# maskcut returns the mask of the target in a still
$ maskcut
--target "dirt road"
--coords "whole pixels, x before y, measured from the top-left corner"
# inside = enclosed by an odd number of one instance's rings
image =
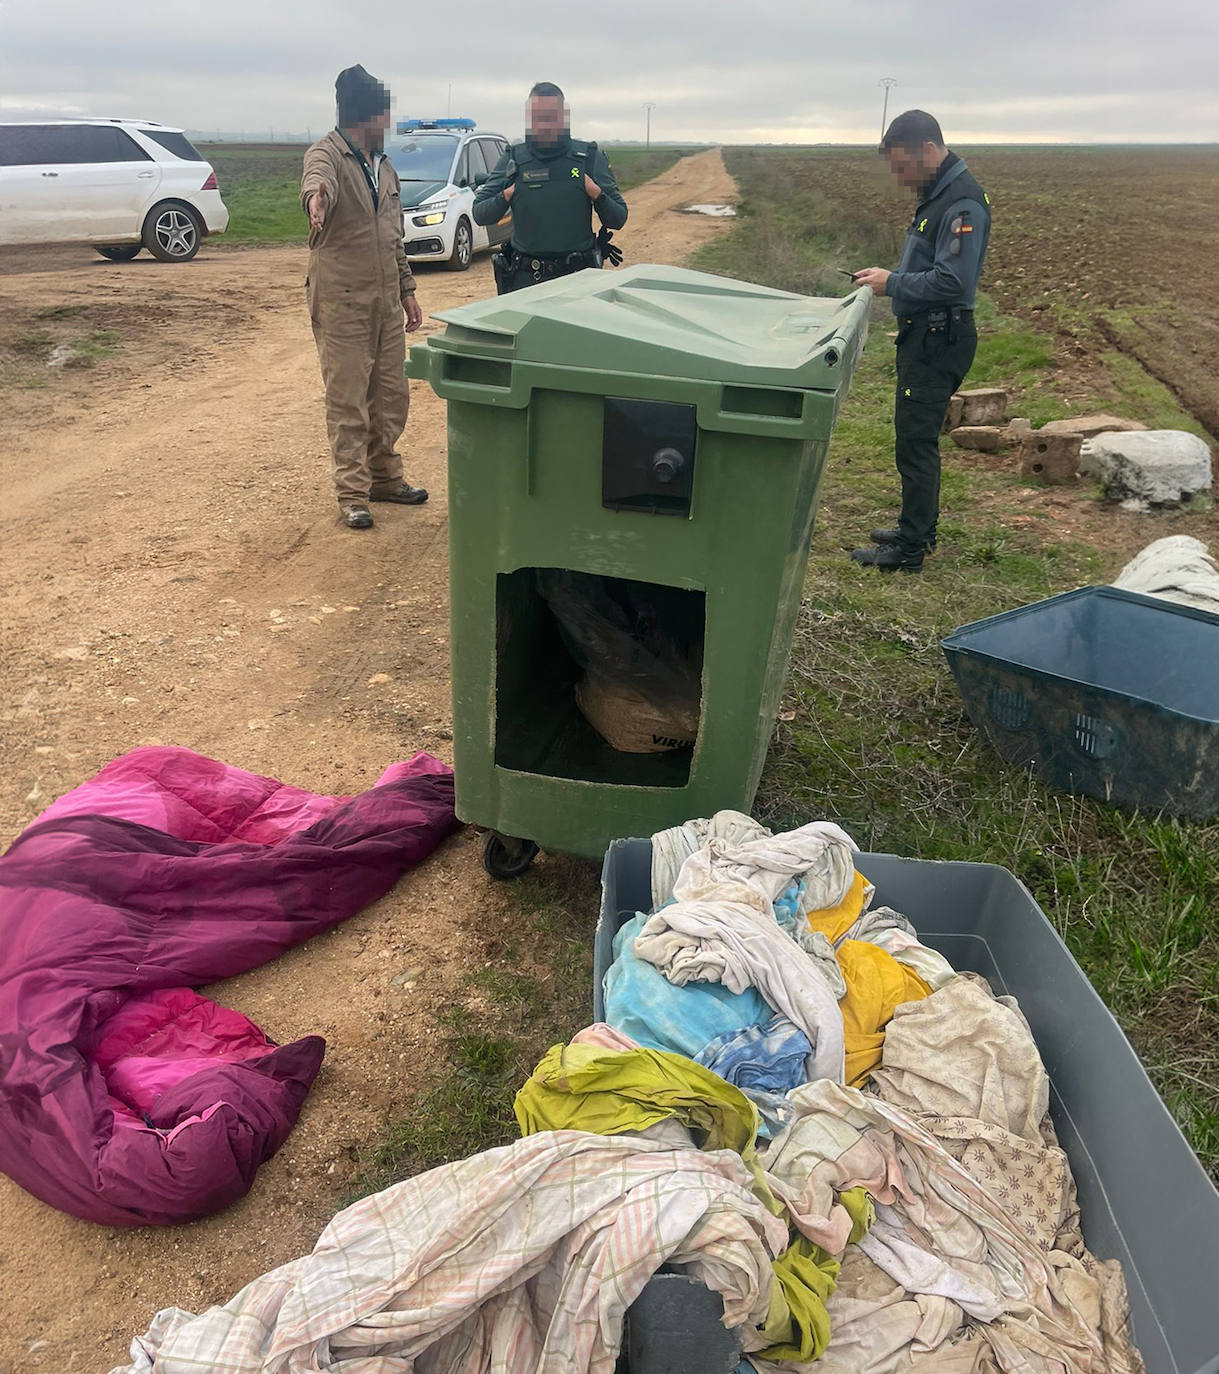
[[[111,340],[118,352],[87,370],[42,370],[43,386],[5,387],[0,408],[0,489],[4,490],[0,622],[0,844],[7,844],[48,801],[138,743],[175,743],[323,793],[370,787],[386,763],[421,748],[450,756],[444,406],[418,385],[403,449],[409,477],[433,493],[423,509],[377,506],[375,529],[357,534],[340,527],[329,488],[320,383],[303,300],[304,250],[286,247],[241,251],[206,249],[191,266],[110,265],[82,250],[0,254],[0,361],[34,354],[68,322]],[[296,1130],[244,1202],[218,1217],[175,1230],[112,1231],[64,1216],[0,1179],[0,1374],[40,1368],[82,1374],[108,1370],[161,1306],[198,1310],[311,1246],[350,1180],[350,1147],[376,1134],[384,1115],[408,1113],[433,1021],[494,928],[500,903],[480,867],[475,836],[463,834],[370,910],[271,965],[210,990],[217,1000],[249,1014],[278,1042],[317,1032],[328,1040],[327,1060]],[[692,202],[736,198],[717,150],[689,157],[629,196],[632,217],[619,238],[630,262],[680,262],[694,245],[725,229],[725,222],[672,212]],[[483,257],[466,273],[420,272],[424,314],[491,294],[491,266]],[[426,969],[410,998],[397,995],[389,980],[410,965]]]

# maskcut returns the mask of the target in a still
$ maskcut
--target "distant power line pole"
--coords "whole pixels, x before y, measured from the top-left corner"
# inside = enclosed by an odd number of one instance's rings
[[[650,149],[650,128],[652,111],[655,107],[655,103],[649,102],[644,105],[646,120],[645,147]]]
[[[881,132],[881,138],[883,139],[887,126],[887,108],[890,90],[893,87],[898,84],[896,79],[887,77],[881,79],[877,84],[884,89],[884,98],[882,111]]]

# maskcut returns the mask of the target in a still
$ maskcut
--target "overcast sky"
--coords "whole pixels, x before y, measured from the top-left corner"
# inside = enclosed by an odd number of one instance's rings
[[[939,115],[949,141],[1219,141],[1219,7],[1211,0],[827,0],[761,0],[750,5],[711,0],[527,0],[442,0],[437,4],[357,0],[346,7],[317,0],[209,0],[193,7],[148,0],[0,0],[0,120],[86,114],[135,116],[202,130],[321,132],[333,123],[333,79],[338,70],[358,61],[392,88],[397,116],[445,114],[452,83],[452,111],[511,136],[521,131],[525,90],[538,78],[562,84],[573,108],[573,133],[602,140],[643,138],[645,102],[654,102],[653,139],[748,142],[873,141],[879,132],[883,77],[896,78],[889,114],[917,105]]]

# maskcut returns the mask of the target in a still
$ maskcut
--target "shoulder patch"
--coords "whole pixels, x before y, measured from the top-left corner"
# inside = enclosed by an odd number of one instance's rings
[[[928,222],[928,218],[925,217],[919,221],[917,225],[916,232],[921,234],[925,232]]]
[[[983,196],[984,203],[988,206],[992,204],[989,194],[984,191]]]

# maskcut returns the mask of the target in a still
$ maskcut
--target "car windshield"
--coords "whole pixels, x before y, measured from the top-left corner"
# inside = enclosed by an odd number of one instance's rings
[[[386,152],[401,181],[425,182],[448,181],[453,160],[459,141],[455,136],[442,135],[438,136],[413,136],[387,145]]]

